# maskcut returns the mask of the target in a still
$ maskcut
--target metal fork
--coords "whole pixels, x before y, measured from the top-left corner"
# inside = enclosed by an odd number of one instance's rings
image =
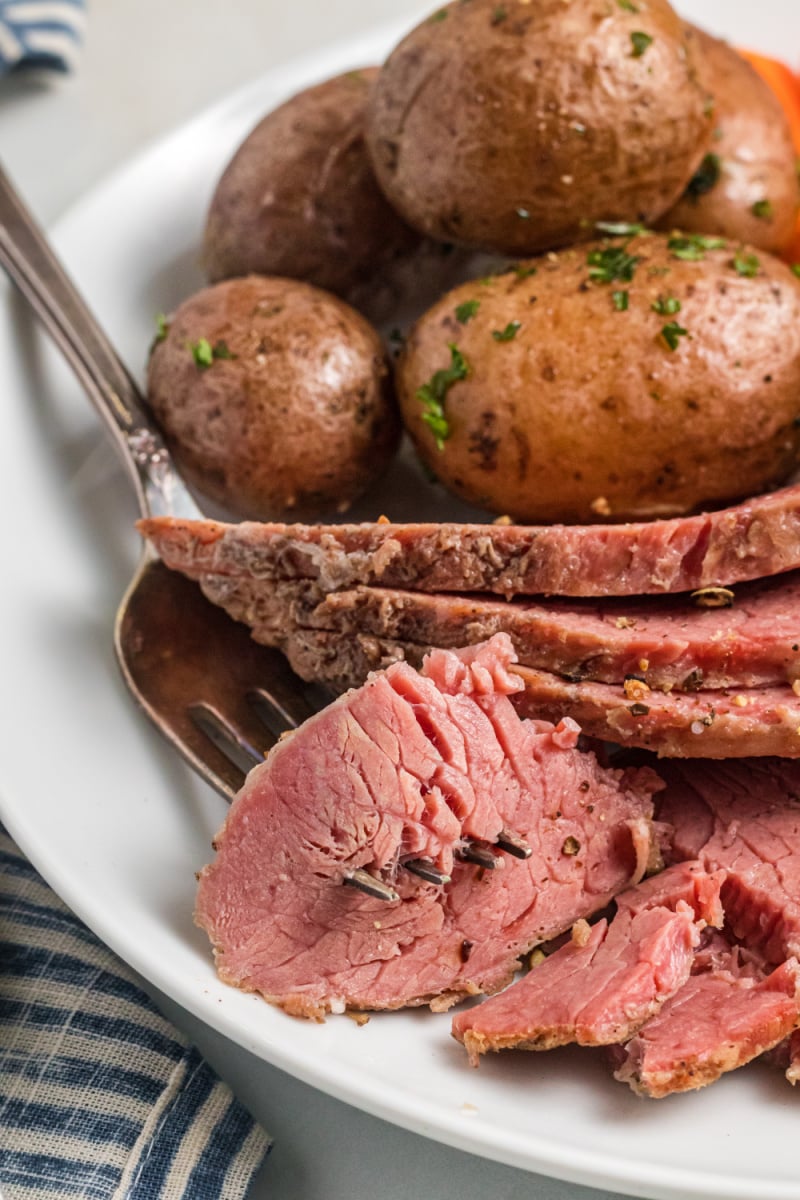
[[[246,773],[287,730],[292,730],[320,708],[321,696],[293,674],[281,653],[256,644],[248,630],[206,599],[196,584],[165,567],[146,543],[137,570],[116,613],[113,646],[127,686],[143,711],[192,768],[229,802],[242,785]],[[0,263],[34,311],[72,368],[107,426],[132,480],[142,516],[204,516],[180,477],[138,387],[62,267],[45,236],[0,167]],[[386,901],[400,898],[392,887],[364,870],[348,871],[341,881]],[[442,885],[450,879],[425,859],[405,860],[402,867],[430,883]],[[461,856],[483,868],[493,868],[497,861],[488,846],[466,843]],[[531,853],[524,844],[513,838],[497,847],[522,858]]]

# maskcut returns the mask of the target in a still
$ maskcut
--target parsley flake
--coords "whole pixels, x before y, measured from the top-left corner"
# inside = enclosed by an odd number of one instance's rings
[[[518,264],[512,268],[517,280],[523,280],[537,274],[538,268],[532,265]]]
[[[447,343],[451,356],[451,365],[435,372],[429,381],[417,390],[416,398],[420,400],[425,408],[421,418],[434,435],[437,447],[441,452],[444,447],[444,442],[450,437],[451,431],[444,409],[444,403],[449,389],[457,382],[466,378],[469,372],[469,366],[464,356],[454,343]]]
[[[455,310],[455,315],[458,323],[465,324],[476,315],[480,307],[480,301],[476,299],[470,299],[458,305]]]
[[[631,0],[617,0],[618,6],[622,11],[635,14],[638,14],[640,10]]]
[[[670,296],[665,297],[659,297],[651,306],[652,310],[661,315],[674,315],[680,312],[682,306],[680,301],[676,297]]]
[[[791,271],[795,276],[800,277],[800,263],[793,263],[790,267]]]
[[[630,34],[632,46],[631,57],[638,58],[642,57],[654,40],[652,36],[640,31],[635,31]]]
[[[626,290],[620,290],[612,292],[612,299],[614,307],[616,311],[627,311],[629,308],[629,292]]]
[[[641,260],[641,256],[630,255],[624,247],[610,247],[604,249],[590,251],[587,257],[587,263],[589,267],[589,276],[592,281],[599,284],[609,284],[616,280],[623,282],[631,282],[637,265]]]
[[[719,181],[721,173],[721,160],[719,155],[710,152],[704,158],[700,166],[686,188],[687,195],[695,199],[710,192]]]
[[[490,23],[493,27],[500,24],[507,19],[508,14],[506,9],[502,6],[497,6],[492,15]]]
[[[213,349],[211,344],[207,338],[201,338],[197,341],[189,346],[196,366],[200,369],[207,369],[213,364]]]
[[[703,261],[705,257],[705,251],[722,248],[726,245],[725,239],[697,234],[673,235],[668,241],[667,247],[674,257],[686,261]]]
[[[771,202],[767,199],[763,199],[754,203],[751,210],[754,216],[759,219],[766,220],[771,220],[773,216],[773,207]]]
[[[154,339],[154,343],[159,343],[166,339],[169,329],[169,324],[166,316],[163,312],[156,315],[156,333]]]
[[[201,337],[197,342],[190,344],[189,348],[196,366],[201,370],[209,369],[215,360],[231,360],[237,357],[229,348],[226,342],[222,340],[217,341],[213,346],[207,338]]]
[[[436,23],[445,20],[448,14],[446,9],[440,9],[432,14],[429,19],[429,23]]]
[[[675,351],[678,347],[681,338],[689,335],[688,330],[673,321],[668,323],[662,327],[661,334],[670,351]]]
[[[741,249],[735,253],[732,265],[738,274],[747,278],[752,278],[757,275],[760,267],[760,261],[757,255],[753,253],[744,253]]]
[[[496,330],[492,331],[492,336],[494,340],[501,343],[510,341],[514,338],[521,327],[521,322],[515,320],[508,323],[506,327],[502,330]]]

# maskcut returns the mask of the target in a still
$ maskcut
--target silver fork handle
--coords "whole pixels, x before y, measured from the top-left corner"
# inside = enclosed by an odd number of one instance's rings
[[[143,516],[170,515],[196,517],[202,515],[176,469],[161,435],[148,413],[139,388],[66,273],[44,235],[0,165],[0,263],[34,311],[74,371],[92,403],[106,423],[132,479]]]

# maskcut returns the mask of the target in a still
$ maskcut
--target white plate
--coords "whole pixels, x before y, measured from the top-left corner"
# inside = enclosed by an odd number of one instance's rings
[[[0,814],[42,873],[98,934],[157,987],[246,1049],[333,1095],[424,1135],[519,1167],[640,1196],[797,1200],[800,1190],[796,1153],[797,1098],[777,1074],[755,1064],[697,1095],[646,1104],[610,1079],[601,1057],[584,1051],[493,1057],[474,1072],[448,1034],[449,1017],[417,1012],[374,1017],[363,1029],[342,1018],[315,1026],[294,1021],[261,1001],[220,985],[213,972],[206,939],[192,924],[194,871],[210,857],[210,839],[224,816],[221,800],[190,776],[135,710],[120,682],[111,649],[112,615],[138,554],[132,494],[104,435],[73,381],[32,330],[23,307],[0,296],[0,497],[5,518],[3,584],[0,594]],[[261,113],[301,86],[343,69],[378,60],[401,31],[384,29],[360,41],[290,65],[179,130],[91,194],[60,223],[55,236],[63,256],[129,362],[141,368],[156,311],[167,310],[200,283],[195,257],[205,207],[218,171],[232,147]],[[771,52],[800,42],[800,11],[779,0],[757,7],[745,0],[695,0],[690,14],[701,23]]]

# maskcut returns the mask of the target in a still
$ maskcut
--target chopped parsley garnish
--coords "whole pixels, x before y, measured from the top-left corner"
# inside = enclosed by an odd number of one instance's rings
[[[212,346],[209,340],[203,337],[189,347],[196,366],[202,370],[208,369],[214,361],[224,359],[231,360],[237,357],[229,348],[226,342],[220,340]]]
[[[800,263],[793,263],[790,268],[792,272],[795,276],[800,277]]]
[[[506,327],[502,330],[496,330],[492,331],[492,336],[495,341],[500,342],[507,342],[513,340],[517,333],[521,327],[521,322],[515,320],[508,323]]]
[[[604,249],[590,251],[587,257],[587,263],[589,267],[589,277],[593,282],[601,284],[609,284],[616,280],[623,282],[631,282],[637,265],[641,260],[641,256],[629,255],[625,247],[609,247]]]
[[[662,326],[661,334],[668,347],[671,351],[675,351],[678,347],[681,338],[689,335],[687,330],[674,321]]]
[[[480,301],[476,299],[472,299],[462,303],[456,307],[455,314],[457,321],[462,324],[466,324],[470,320],[476,315],[480,307]]]
[[[627,311],[629,307],[629,292],[626,290],[620,290],[612,292],[612,299],[614,307],[616,311]]]
[[[640,10],[631,0],[617,0],[618,6],[621,10],[629,13],[638,14]]]
[[[667,247],[674,257],[686,261],[703,261],[705,257],[705,251],[722,248],[726,245],[724,238],[710,237],[700,234],[690,234],[688,235],[674,235],[669,239]]]
[[[518,280],[523,280],[537,274],[538,269],[536,266],[528,265],[518,264],[512,268]]]
[[[490,23],[494,27],[507,19],[507,10],[502,6],[497,6],[492,15]]]
[[[710,192],[718,183],[721,172],[721,160],[718,154],[709,153],[704,158],[700,166],[688,185],[686,191],[689,196],[695,199]]]
[[[676,297],[670,296],[665,297],[659,297],[651,306],[652,310],[661,315],[674,315],[681,311],[681,303]]]
[[[153,342],[158,343],[164,340],[167,336],[169,328],[169,324],[166,316],[163,312],[156,315],[156,333]]]
[[[735,255],[732,264],[737,273],[744,277],[749,278],[755,277],[758,273],[760,266],[760,261],[757,255],[753,253],[745,253],[740,249]]]
[[[469,367],[464,356],[455,344],[449,342],[448,347],[451,354],[451,365],[435,372],[428,383],[422,385],[416,392],[416,398],[422,402],[425,410],[422,415],[422,419],[434,435],[437,447],[441,451],[444,447],[444,443],[450,436],[450,427],[444,409],[444,403],[449,389],[457,382],[466,378],[469,372]]]
[[[635,58],[642,57],[654,40],[652,36],[640,31],[633,31],[630,35],[632,46],[631,56]]]
[[[600,232],[610,236],[631,237],[643,234],[646,230],[642,224],[637,223],[599,221],[595,223],[595,228]]]
[[[432,14],[429,20],[430,23],[434,23],[443,21],[447,16],[448,14],[446,9],[440,9]]]
[[[201,337],[198,341],[190,345],[190,349],[196,366],[200,369],[206,369],[212,365],[214,356],[212,346],[208,339]]]
[[[773,207],[771,202],[767,199],[763,199],[754,203],[751,210],[754,216],[759,219],[770,220],[773,215]]]

